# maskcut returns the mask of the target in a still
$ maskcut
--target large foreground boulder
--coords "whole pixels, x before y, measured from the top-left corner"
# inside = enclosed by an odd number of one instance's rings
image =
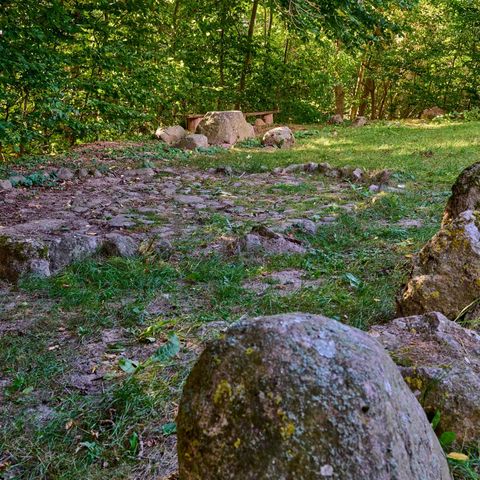
[[[254,138],[255,134],[253,126],[246,121],[241,111],[215,111],[207,113],[198,126],[196,132],[205,135],[208,139],[209,144],[214,145],[232,145],[240,141],[250,138]]]
[[[397,319],[386,325],[374,326],[369,333],[383,344],[399,367],[404,378],[419,399],[426,412],[432,418],[437,412],[441,413],[439,427],[440,432],[453,431],[459,445],[477,442],[480,438],[480,335],[464,328],[439,313],[430,313],[425,315]]]
[[[305,314],[288,314],[243,321],[232,328],[220,339],[208,345],[191,372],[185,386],[177,420],[180,480],[200,479],[219,480],[295,479],[308,480],[327,478],[342,480],[445,480],[451,478],[442,450],[421,407],[403,380],[397,368],[381,346],[365,333],[324,317]]]
[[[400,316],[406,316],[425,313],[433,311],[439,311],[451,319],[455,319],[462,311],[466,307],[480,297],[480,219],[475,212],[468,210],[459,215],[456,219],[442,227],[438,233],[430,240],[414,258],[410,278],[397,300],[397,311]]]
[[[187,135],[187,133],[183,127],[179,125],[174,126],[166,127],[159,127],[155,133],[156,137],[166,143],[170,146],[173,146],[178,143],[181,139]]]
[[[262,145],[267,146],[271,146],[285,149],[290,148],[294,145],[295,141],[294,135],[289,127],[283,126],[285,127],[277,127],[270,130],[265,133],[262,140]]]

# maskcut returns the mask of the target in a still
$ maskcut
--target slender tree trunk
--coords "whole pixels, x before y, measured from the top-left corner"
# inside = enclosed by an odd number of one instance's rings
[[[284,52],[284,56],[283,61],[284,65],[286,65],[288,60],[288,55],[290,43],[290,39],[288,36],[285,42]]]
[[[345,92],[343,86],[344,85],[338,84],[334,86],[335,100],[335,114],[340,115],[344,118],[345,110]]]
[[[220,34],[220,41],[219,64],[219,79],[221,90],[221,95],[219,95],[217,102],[217,106],[218,110],[221,110],[222,103],[223,91],[225,84],[224,64],[225,56],[225,51],[224,40],[225,32],[222,27]]]
[[[453,72],[455,71],[455,65],[457,57],[457,54],[455,54],[450,68],[450,74],[447,81],[444,92],[442,108],[446,109],[447,99],[449,92],[449,91],[453,76]]]
[[[360,103],[358,110],[358,116],[365,116],[368,106],[368,101],[370,97],[371,103],[371,117],[373,118],[375,114],[375,84],[373,78],[366,78],[364,81],[364,86]]]
[[[267,35],[270,40],[271,34],[273,23],[273,13],[274,11],[273,0],[270,0],[269,9],[269,19]]]
[[[363,80],[365,69],[365,63],[363,60],[358,71],[356,84],[354,88],[353,95],[352,94],[353,101],[350,110],[350,117],[352,120],[356,118],[358,110],[358,106],[356,100],[357,95],[363,82]]]
[[[174,9],[172,17],[172,24],[175,28],[176,27],[178,18],[179,9],[181,0],[176,0],[175,2]]]
[[[371,113],[370,117],[372,120],[375,119],[376,111],[376,89],[375,80],[369,77],[368,81],[370,97],[371,109]]]
[[[385,108],[385,104],[389,91],[390,85],[390,81],[386,81],[383,85],[383,92],[380,103],[378,111],[377,118],[382,119],[384,115]]]
[[[244,64],[242,70],[240,78],[239,89],[239,98],[237,102],[236,108],[239,109],[242,102],[242,97],[245,90],[246,84],[246,77],[252,61],[252,46],[255,26],[259,0],[254,0],[253,2],[248,32],[247,39],[247,48],[245,56]]]

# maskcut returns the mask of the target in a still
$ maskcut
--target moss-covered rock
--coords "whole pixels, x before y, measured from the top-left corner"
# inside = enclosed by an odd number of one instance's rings
[[[468,167],[460,174],[452,188],[452,194],[447,203],[443,219],[443,226],[458,217],[463,212],[467,210],[480,210],[480,162],[478,162]]]
[[[305,314],[288,314],[254,319],[241,322],[229,330],[223,338],[208,345],[191,372],[184,389],[178,416],[178,449],[181,480],[276,479],[295,479],[310,480],[324,478],[347,480],[369,479],[382,480],[444,480],[451,479],[443,453],[421,407],[403,380],[397,368],[380,344],[365,333],[324,317]]]
[[[6,235],[0,235],[0,279],[16,282],[21,275],[26,274],[35,274],[41,276],[49,276],[50,272],[48,256],[49,252],[48,246],[44,242],[30,238],[25,238]]]
[[[440,411],[439,433],[447,431],[454,431],[459,445],[477,442],[480,438],[480,335],[475,332],[464,328],[439,313],[431,313],[424,315],[397,319],[387,324],[373,327],[370,332],[391,354],[392,358],[399,367],[404,378],[416,395],[427,413],[432,417]]]
[[[453,220],[445,224],[441,229],[422,249],[413,261],[412,270],[408,281],[397,299],[397,310],[398,316],[407,316],[437,311],[453,319],[466,307],[480,297],[480,218],[478,213],[471,211],[465,211]]]
[[[6,280],[16,283],[21,276],[31,274],[38,276],[49,276],[70,264],[94,254],[106,240],[104,239],[81,234],[67,233],[63,235],[39,235],[35,237],[17,232],[12,228],[0,235],[0,279]]]

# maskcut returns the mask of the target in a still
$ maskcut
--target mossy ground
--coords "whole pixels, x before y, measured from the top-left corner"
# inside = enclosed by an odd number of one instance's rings
[[[0,331],[0,477],[24,479],[158,478],[175,470],[174,450],[175,414],[183,382],[204,340],[215,336],[220,328],[245,316],[298,311],[324,314],[363,329],[373,324],[387,321],[394,317],[394,299],[408,271],[409,258],[437,231],[451,183],[464,167],[479,160],[480,123],[448,124],[393,123],[370,126],[361,129],[308,127],[310,134],[301,134],[294,150],[266,152],[253,145],[226,153],[172,157],[171,167],[189,165],[200,169],[229,164],[238,172],[265,172],[284,164],[327,161],[335,166],[351,165],[369,170],[387,168],[394,170],[394,184],[403,186],[395,192],[371,193],[366,186],[353,185],[338,192],[317,194],[319,182],[329,182],[315,175],[301,175],[298,185],[279,183],[263,192],[257,206],[274,210],[285,199],[298,217],[319,209],[318,216],[336,214],[337,221],[323,225],[315,234],[294,232],[313,248],[306,254],[257,257],[196,252],[224,237],[234,237],[248,231],[253,221],[235,222],[221,212],[205,212],[200,229],[174,243],[174,255],[163,258],[149,256],[133,259],[93,259],[82,262],[47,280],[26,279],[16,291],[5,288],[0,308],[0,324],[19,326]],[[306,280],[320,280],[317,284],[286,293],[272,283],[261,296],[244,286],[249,280],[287,269],[300,270]],[[257,194],[257,186],[236,185],[235,176],[212,183],[208,188],[236,197],[238,206]],[[458,479],[479,479],[479,451],[468,447],[469,462],[451,464]],[[94,375],[101,370],[104,387],[95,389],[74,388],[79,375]],[[127,155],[130,162],[140,164],[148,158],[155,162],[154,146],[128,149]],[[180,352],[171,349],[172,338],[180,340]],[[405,226],[404,219],[419,221],[416,227]]]

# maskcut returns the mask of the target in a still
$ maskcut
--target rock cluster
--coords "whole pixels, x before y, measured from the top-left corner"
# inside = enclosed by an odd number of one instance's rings
[[[370,172],[366,172],[360,168],[351,167],[347,166],[343,167],[333,167],[327,163],[320,163],[308,162],[310,163],[298,164],[292,164],[286,167],[276,167],[273,172],[277,174],[286,174],[298,172],[319,173],[330,178],[334,178],[356,182],[361,182],[371,184],[375,184],[378,186],[384,186],[389,184],[391,176],[391,171],[385,170]]]
[[[245,117],[241,111],[211,111],[206,114],[197,127],[195,133],[189,133],[182,126],[159,127],[155,133],[156,137],[171,146],[186,150],[194,150],[198,148],[205,148],[211,145],[229,147],[242,140],[255,137],[254,127],[246,121]]]
[[[191,372],[185,386],[177,420],[180,479],[280,479],[297,478],[306,480],[324,478],[347,480],[369,479],[426,480],[451,480],[446,461],[440,446],[421,407],[403,380],[397,368],[381,346],[365,333],[324,317],[305,314],[288,314],[242,321],[217,340],[208,345]]]
[[[59,167],[35,174],[36,178],[34,182],[29,176],[17,174],[10,176],[8,179],[0,180],[0,192],[5,192],[17,187],[26,187],[36,184],[43,185],[60,181],[71,181],[78,177],[79,178],[85,178],[89,176],[102,177],[102,173],[95,169],[89,169],[81,168],[76,171],[65,167]]]

